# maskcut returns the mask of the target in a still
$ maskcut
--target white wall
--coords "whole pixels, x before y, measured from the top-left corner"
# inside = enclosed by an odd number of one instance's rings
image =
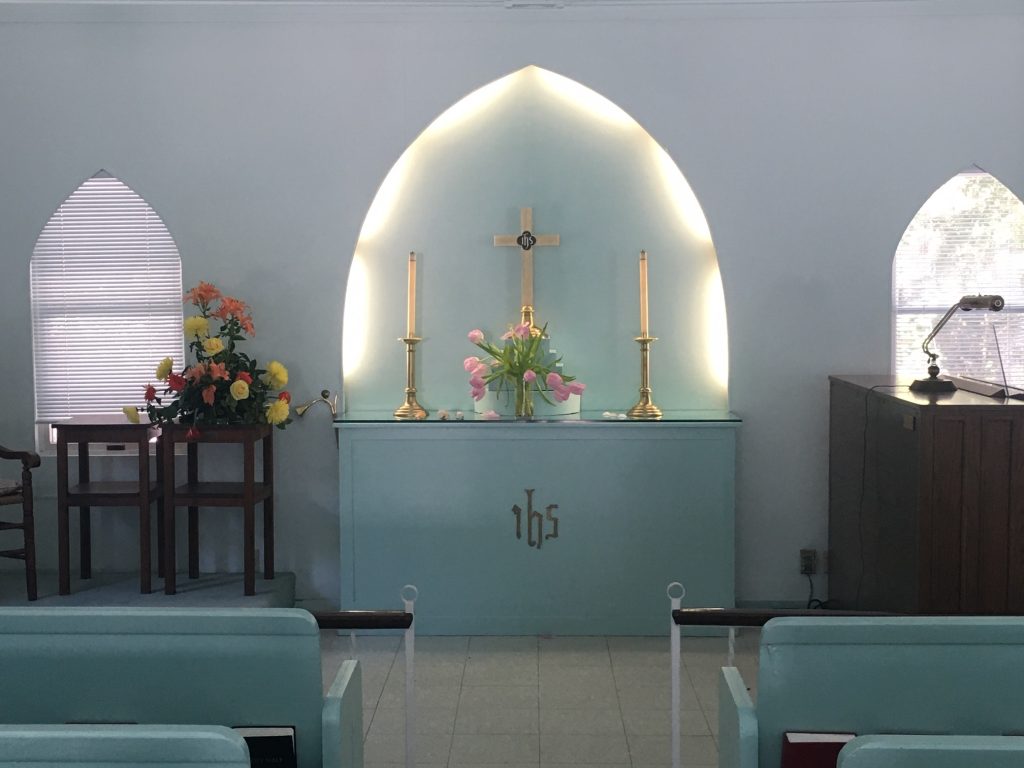
[[[930,193],[956,171],[974,162],[1024,196],[1024,8],[1011,0],[950,0],[718,4],[569,8],[558,10],[280,4],[121,5],[8,3],[0,5],[0,353],[0,442],[25,446],[33,433],[28,262],[36,235],[61,200],[98,168],[106,168],[144,196],[163,218],[182,251],[185,285],[210,279],[252,302],[258,329],[253,352],[289,362],[297,399],[339,386],[341,297],[358,229],[380,181],[401,152],[435,116],[475,87],[533,62],[601,92],[638,120],[674,158],[703,204],[714,237],[728,309],[732,408],[743,417],[738,462],[738,598],[749,601],[802,599],[807,585],[797,573],[797,548],[825,545],[827,526],[827,374],[886,371],[890,363],[890,262],[903,229]],[[279,438],[279,568],[298,572],[300,597],[338,598],[337,470],[332,429],[324,412],[314,412]],[[130,511],[100,513],[94,567],[130,567],[137,560]],[[239,567],[240,515],[209,512],[204,567]],[[53,463],[50,459],[37,477],[41,564],[54,566]]]

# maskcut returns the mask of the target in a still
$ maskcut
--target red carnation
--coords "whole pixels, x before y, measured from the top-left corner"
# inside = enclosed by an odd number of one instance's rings
[[[186,380],[182,375],[171,373],[168,378],[168,386],[172,391],[179,392],[185,388],[186,384]]]
[[[278,395],[278,399],[286,402],[290,404],[292,399],[292,397],[288,391],[283,391]]]
[[[236,380],[239,380],[243,381],[247,384],[252,384],[253,380],[252,375],[245,371],[241,371],[236,374]]]
[[[156,399],[157,395],[155,387],[150,383],[146,388],[144,397],[147,402],[150,402]]]

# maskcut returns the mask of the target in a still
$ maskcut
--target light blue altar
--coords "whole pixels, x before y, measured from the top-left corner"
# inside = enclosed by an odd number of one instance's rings
[[[667,583],[684,582],[689,606],[734,605],[734,488],[737,418],[728,411],[728,346],[724,296],[710,229],[694,193],[662,146],[622,109],[576,82],[538,67],[527,67],[469,93],[424,129],[387,174],[364,220],[347,284],[343,331],[344,401],[339,421],[342,608],[369,609],[393,606],[404,583],[418,586],[417,628],[434,634],[664,634],[668,620]],[[473,328],[496,340],[519,318],[528,295],[568,373],[586,384],[580,413],[528,422],[476,420],[463,359],[480,352],[466,337]],[[649,253],[649,297],[653,401],[665,412],[659,423],[602,419],[603,411],[625,412],[639,397],[641,311],[638,258],[642,248]],[[416,399],[432,416],[425,422],[395,422],[391,412],[403,402],[407,370],[402,328],[421,339],[415,346]],[[519,252],[494,243],[531,234],[560,238],[536,253],[531,270]],[[465,422],[437,420],[441,409],[468,415]],[[406,270],[413,250],[418,271]]]
[[[676,579],[687,586],[687,606],[733,606],[734,596],[734,476],[737,417],[727,412],[667,412],[661,422],[604,420],[599,413],[585,412],[575,419],[540,421],[395,422],[388,412],[349,415],[336,421],[340,445],[342,609],[370,609],[393,605],[402,585],[413,582],[418,586],[417,629],[426,634],[664,634],[669,620],[665,586]]]

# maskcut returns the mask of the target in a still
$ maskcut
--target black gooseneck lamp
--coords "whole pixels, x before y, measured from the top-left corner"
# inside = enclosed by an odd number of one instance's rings
[[[910,386],[910,391],[926,394],[952,393],[958,389],[956,385],[952,380],[938,378],[940,370],[936,362],[938,355],[930,351],[929,344],[944,326],[958,310],[969,311],[975,309],[995,311],[1003,310],[1005,303],[1003,297],[998,295],[965,295],[947,311],[922,344],[922,349],[928,358],[930,363],[928,367],[929,378],[915,380]]]

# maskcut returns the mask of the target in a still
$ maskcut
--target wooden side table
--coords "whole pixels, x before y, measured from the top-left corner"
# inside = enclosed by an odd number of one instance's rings
[[[59,571],[59,594],[70,594],[70,551],[69,506],[78,506],[80,511],[80,566],[82,580],[91,578],[91,506],[137,507],[139,511],[140,589],[142,593],[151,593],[150,504],[157,500],[158,575],[164,574],[163,545],[163,504],[160,485],[161,467],[159,438],[157,444],[157,479],[151,480],[149,461],[149,441],[159,434],[157,427],[147,422],[132,425],[122,414],[77,417],[54,424],[57,434],[57,492]],[[138,449],[138,479],[130,481],[90,481],[89,443],[120,444],[135,444]],[[77,485],[69,485],[68,443],[78,443],[78,470]]]
[[[263,527],[264,579],[274,579],[274,531],[273,428],[270,424],[200,426],[198,438],[187,440],[188,425],[167,424],[163,426],[164,527],[165,594],[176,594],[176,557],[174,531],[176,507],[187,507],[189,511],[189,578],[197,578],[199,574],[198,507],[242,507],[244,516],[243,558],[244,562],[244,595],[255,595],[255,504],[263,504]],[[243,449],[243,482],[200,482],[198,478],[198,448],[200,443],[239,443]],[[182,442],[188,444],[187,483],[175,484],[174,445]],[[257,482],[255,476],[255,445],[262,441],[261,461],[262,465],[261,481]]]

